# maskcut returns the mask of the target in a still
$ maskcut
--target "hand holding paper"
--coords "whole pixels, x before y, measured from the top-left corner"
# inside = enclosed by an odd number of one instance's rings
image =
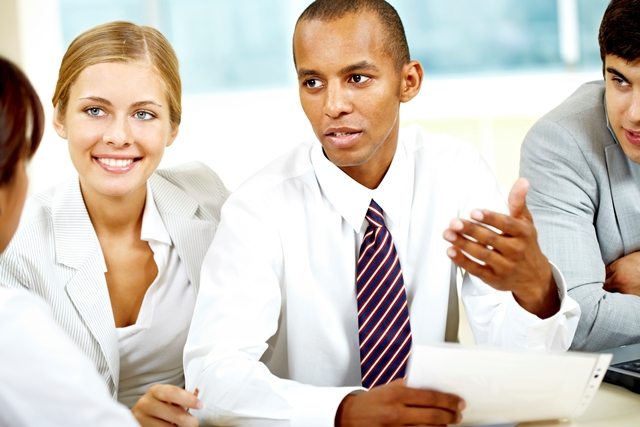
[[[359,427],[429,425],[445,425],[457,423],[461,419],[460,412],[464,407],[464,402],[457,396],[447,393],[421,389],[408,388],[402,378],[381,386],[375,387],[365,392],[350,394],[342,401],[336,417],[336,427]]]

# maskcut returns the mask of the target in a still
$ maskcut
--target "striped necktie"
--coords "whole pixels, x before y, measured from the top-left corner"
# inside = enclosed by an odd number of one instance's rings
[[[384,222],[383,209],[372,199],[366,217],[368,224],[360,250],[356,271],[356,281],[362,384],[369,388],[403,377],[411,348],[412,342],[406,294],[399,259],[391,235]]]

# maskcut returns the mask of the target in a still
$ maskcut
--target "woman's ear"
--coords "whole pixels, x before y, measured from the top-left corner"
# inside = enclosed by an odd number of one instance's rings
[[[413,60],[404,65],[402,69],[402,80],[400,98],[400,102],[407,102],[416,96],[420,90],[424,72],[420,62]]]
[[[65,126],[64,121],[63,115],[60,113],[58,105],[54,108],[53,119],[53,125],[56,132],[61,138],[65,139],[67,138],[67,134]]]
[[[171,133],[170,133],[168,141],[166,145],[166,147],[169,147],[174,141],[178,134],[179,129],[179,125],[172,125]]]

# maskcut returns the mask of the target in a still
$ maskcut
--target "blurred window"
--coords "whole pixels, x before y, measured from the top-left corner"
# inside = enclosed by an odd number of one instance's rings
[[[600,20],[609,0],[539,0],[533,1],[511,0],[391,0],[403,20],[413,57],[422,61],[427,73],[451,76],[485,73],[489,72],[576,69],[591,69],[600,67],[597,33]],[[310,1],[306,0],[113,0],[107,2],[87,2],[79,0],[59,0],[65,46],[79,33],[97,24],[118,19],[156,27],[166,35],[178,53],[186,93],[288,86],[295,80],[291,55],[291,32],[296,18]]]

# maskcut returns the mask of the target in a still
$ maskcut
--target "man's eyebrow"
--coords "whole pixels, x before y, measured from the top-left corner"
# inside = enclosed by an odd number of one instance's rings
[[[349,74],[360,71],[379,71],[378,67],[368,61],[364,60],[359,62],[346,66],[339,70],[339,74]],[[297,71],[298,78],[303,78],[309,76],[316,76],[322,74],[318,71],[313,69],[308,69],[302,68]]]
[[[622,79],[626,82],[628,82],[628,80],[621,72],[616,69],[612,67],[607,67],[606,70],[609,73],[613,74]]]
[[[359,62],[345,67],[340,70],[340,74],[348,74],[359,71],[378,71],[378,67],[371,63],[365,60]]]
[[[315,70],[311,69],[299,69],[297,72],[298,78],[303,78],[308,76],[317,75],[319,74],[319,72]]]

